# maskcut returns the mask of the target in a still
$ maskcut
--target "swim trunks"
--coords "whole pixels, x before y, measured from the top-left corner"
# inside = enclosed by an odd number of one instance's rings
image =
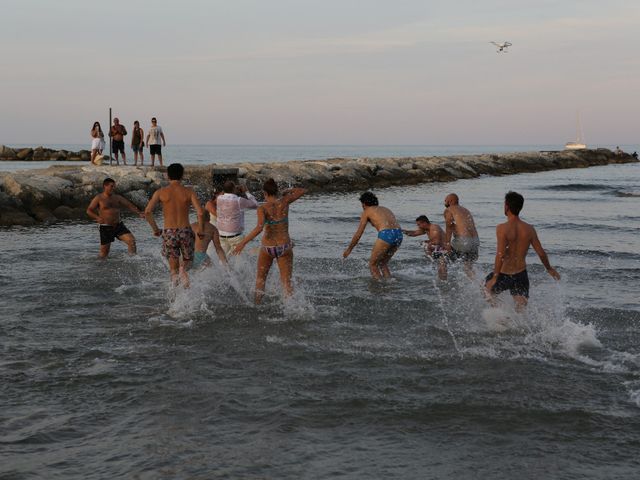
[[[164,229],[162,233],[163,244],[162,247],[162,255],[167,258],[178,258],[182,257],[184,261],[191,261],[193,258],[195,242],[195,235],[191,227],[186,227],[182,228],[178,228]]]
[[[434,245],[431,253],[430,256],[435,260],[443,258],[447,258],[449,251],[448,253],[446,249],[444,249],[442,245]]]
[[[132,151],[135,153],[143,153],[144,149],[144,145],[136,144],[137,145],[132,145]]]
[[[150,154],[153,155],[161,155],[161,145],[157,144],[151,144],[150,146],[149,144]]]
[[[528,299],[529,295],[529,281],[526,269],[516,274],[508,274],[500,273],[494,286],[492,287],[491,292],[495,294],[498,294],[508,289],[512,296],[522,296]],[[486,282],[492,279],[495,273],[491,272],[486,278]]]
[[[480,242],[478,237],[454,237],[451,241],[452,253],[455,258],[460,258],[466,261],[476,261],[478,258],[478,253]]]
[[[124,154],[125,150],[125,147],[124,140],[119,140],[121,141],[116,140],[112,140],[112,148],[114,153],[121,152]]]
[[[101,245],[111,244],[117,237],[118,239],[123,235],[132,233],[124,226],[123,222],[120,222],[116,225],[99,225],[100,241]]]
[[[378,231],[378,238],[394,247],[399,247],[403,241],[403,237],[402,230],[398,228],[394,229],[386,229]]]
[[[210,264],[211,263],[211,259],[210,258],[206,252],[194,251],[193,268],[197,268],[201,266],[206,266]]]
[[[263,248],[268,255],[272,258],[276,259],[283,256],[286,253],[293,247],[293,244],[287,243],[283,245],[271,246],[263,246]]]

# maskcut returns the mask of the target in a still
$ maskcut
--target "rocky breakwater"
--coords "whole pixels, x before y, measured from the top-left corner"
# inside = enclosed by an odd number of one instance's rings
[[[293,185],[302,186],[314,193],[344,191],[363,191],[370,188],[448,181],[485,175],[500,175],[633,162],[638,161],[630,155],[617,155],[606,149],[597,150],[470,155],[439,157],[384,158],[346,158],[275,163],[247,163],[201,166],[186,166],[185,181],[194,185],[203,201],[211,195],[216,171],[237,172],[237,180],[247,185],[251,191],[259,194],[262,183],[271,176],[283,186]],[[86,219],[85,209],[93,196],[101,191],[103,178],[112,177],[117,181],[117,191],[141,208],[145,206],[152,192],[164,184],[164,169],[144,167],[55,166],[45,169],[0,174],[0,225],[32,225],[43,222],[52,222],[77,218]]]
[[[90,152],[87,150],[81,150],[77,152],[51,149],[42,147],[30,148],[12,148],[0,144],[0,161],[90,161]]]

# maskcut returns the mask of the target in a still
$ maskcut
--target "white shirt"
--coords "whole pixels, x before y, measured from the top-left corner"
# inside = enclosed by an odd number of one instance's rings
[[[161,135],[163,132],[161,127],[159,126],[155,126],[157,127],[150,127],[149,132],[148,130],[149,140],[149,145],[160,145],[161,143]]]
[[[247,192],[247,198],[240,197],[231,193],[225,193],[217,197],[216,201],[217,219],[217,227],[221,236],[229,236],[242,233],[244,229],[244,209],[251,208],[257,208],[258,204],[257,200],[251,194]]]

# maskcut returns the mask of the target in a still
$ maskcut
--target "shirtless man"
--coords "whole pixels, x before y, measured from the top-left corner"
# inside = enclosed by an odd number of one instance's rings
[[[411,237],[415,237],[426,234],[428,238],[428,242],[423,242],[426,255],[430,257],[438,263],[438,274],[440,279],[446,280],[447,276],[447,252],[444,247],[445,239],[445,233],[439,225],[431,223],[426,215],[420,215],[416,220],[417,230],[402,230],[404,234]]]
[[[391,274],[388,267],[388,263],[402,243],[403,238],[402,231],[393,213],[386,207],[379,206],[377,197],[372,192],[366,192],[360,198],[363,210],[358,228],[352,239],[350,244],[343,254],[343,258],[347,258],[355,246],[359,241],[368,223],[371,223],[378,231],[378,237],[372,249],[369,265],[372,277],[377,280],[383,278],[390,278]]]
[[[122,152],[123,164],[127,165],[126,161],[126,157],[124,140],[124,136],[128,134],[125,127],[119,123],[119,119],[116,117],[113,121],[113,125],[110,129],[109,136],[111,137],[112,147],[115,158],[118,166],[119,164],[119,152]]]
[[[127,199],[119,195],[114,193],[116,182],[110,178],[106,178],[103,182],[103,193],[96,195],[92,200],[86,211],[87,215],[99,224],[100,240],[100,249],[99,258],[104,259],[108,256],[111,244],[116,237],[127,244],[129,255],[136,255],[136,247],[135,238],[131,232],[125,227],[120,217],[120,208],[127,208],[141,217],[144,218],[143,212]]]
[[[504,211],[508,221],[496,227],[497,247],[494,269],[486,278],[485,288],[492,304],[495,301],[494,296],[508,289],[513,297],[518,311],[522,311],[526,307],[529,295],[529,281],[526,269],[526,256],[530,245],[533,247],[548,272],[554,279],[559,280],[561,275],[552,267],[532,225],[525,223],[518,217],[524,203],[523,196],[515,192],[508,192],[505,196]]]
[[[221,245],[218,230],[214,225],[210,223],[209,211],[203,211],[204,229],[204,236],[195,235],[195,247],[193,264],[193,268],[206,267],[211,266],[211,259],[207,253],[207,249],[210,242],[213,243],[215,249],[218,257],[222,265],[227,266],[228,264],[225,253]],[[198,230],[199,223],[197,222],[191,224],[192,229]]]
[[[154,193],[145,210],[145,216],[152,229],[155,236],[162,236],[163,241],[162,254],[168,259],[171,275],[171,279],[174,286],[178,285],[180,278],[182,278],[185,288],[189,288],[189,278],[187,272],[193,260],[195,235],[192,229],[189,217],[189,205],[193,206],[197,213],[198,219],[198,227],[197,234],[204,239],[204,225],[203,210],[193,189],[183,186],[181,182],[184,171],[182,164],[171,164],[167,169],[169,185],[158,190]],[[156,224],[153,212],[158,202],[162,203],[164,219],[164,229],[160,230]],[[182,258],[182,265],[179,259]]]
[[[459,198],[454,192],[445,197],[444,203],[445,207],[444,216],[446,226],[445,243],[445,249],[453,254],[454,259],[461,258],[464,262],[464,268],[466,273],[469,278],[474,278],[472,265],[478,258],[478,251],[480,242],[473,218],[469,210],[459,205]]]

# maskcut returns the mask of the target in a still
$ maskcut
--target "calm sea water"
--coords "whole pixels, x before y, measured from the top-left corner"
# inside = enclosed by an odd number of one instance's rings
[[[496,223],[503,221],[502,197],[509,188],[525,194],[524,219],[536,225],[544,246],[563,277],[557,284],[545,272],[534,254],[530,256],[531,300],[526,317],[514,317],[503,330],[485,304],[479,286],[454,265],[448,283],[436,282],[433,267],[423,254],[418,239],[406,238],[391,266],[397,281],[380,285],[370,282],[366,261],[375,235],[370,227],[348,260],[340,257],[355,230],[360,209],[356,193],[305,196],[291,207],[290,224],[295,246],[296,297],[286,304],[278,296],[277,269],[271,273],[266,304],[257,308],[246,300],[252,295],[256,256],[249,253],[235,261],[233,277],[216,268],[192,275],[193,289],[171,294],[159,243],[141,219],[125,218],[138,240],[140,255],[129,259],[122,244],[115,243],[109,261],[97,261],[98,231],[91,223],[66,223],[44,227],[0,229],[0,312],[0,477],[9,479],[206,478],[406,478],[637,479],[640,438],[640,242],[638,235],[640,196],[639,164],[631,164],[381,189],[376,192],[407,228],[420,213],[440,223],[444,195],[454,190],[475,216],[482,242],[477,278],[492,269]],[[248,214],[247,227],[254,225],[255,214]]]

